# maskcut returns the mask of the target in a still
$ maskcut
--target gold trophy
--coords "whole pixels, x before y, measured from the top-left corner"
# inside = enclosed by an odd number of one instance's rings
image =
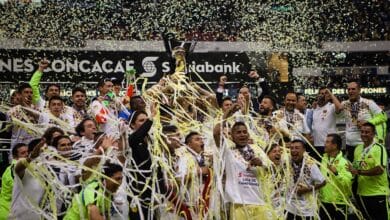
[[[268,62],[268,67],[271,71],[274,70],[278,71],[279,75],[279,78],[280,82],[284,83],[289,81],[288,72],[288,54],[286,53],[273,53],[269,59]]]
[[[172,53],[172,57],[176,60],[176,64],[175,73],[178,72],[182,72],[186,73],[186,60],[185,56],[186,52],[184,47],[182,46],[177,46],[173,48]]]
[[[168,32],[169,33],[164,33],[162,34],[164,45],[165,48],[168,54],[171,58],[175,59],[175,69],[174,73],[178,73],[187,74],[186,60],[187,58],[186,57],[194,51],[196,44],[196,38],[191,41],[180,41],[175,38],[175,34]]]

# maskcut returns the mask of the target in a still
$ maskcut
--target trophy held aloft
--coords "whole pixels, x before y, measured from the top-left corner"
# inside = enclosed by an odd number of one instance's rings
[[[172,51],[172,56],[175,60],[176,67],[175,69],[175,73],[178,72],[182,72],[186,73],[186,60],[185,53],[186,55],[185,48],[180,46],[176,46]]]
[[[196,45],[196,41],[195,40],[189,41],[181,41],[176,39],[174,34],[172,33],[162,33],[164,44],[166,51],[171,58],[174,63],[174,67],[172,67],[173,63],[172,61],[170,66],[176,70],[172,73],[177,73],[186,74],[188,73],[186,60],[187,60],[189,55],[194,51]]]

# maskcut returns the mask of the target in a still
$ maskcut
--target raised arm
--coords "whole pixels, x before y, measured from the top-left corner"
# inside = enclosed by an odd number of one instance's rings
[[[340,113],[341,112],[343,108],[340,101],[339,100],[334,94],[333,95],[329,89],[326,89],[326,95],[329,95],[331,100],[332,100],[332,102],[335,106],[335,111],[336,113]]]
[[[35,146],[33,150],[27,158],[19,160],[16,165],[15,168],[15,173],[21,178],[23,178],[25,171],[31,161],[38,157],[40,153],[42,147],[45,145],[46,141],[43,137],[40,142]]]
[[[48,66],[48,62],[47,60],[43,60],[39,62],[39,66],[38,68],[31,78],[29,83],[32,88],[33,93],[32,102],[33,104],[37,104],[40,100],[41,98],[39,88],[39,86],[43,72],[47,67]]]
[[[265,95],[269,95],[270,94],[270,90],[268,85],[266,81],[262,78],[260,78],[260,75],[255,70],[251,70],[249,74],[247,75],[251,78],[254,79],[256,84],[259,90],[260,87],[262,90],[261,94],[260,95],[259,94],[257,98],[259,102],[262,100]]]
[[[131,148],[138,146],[138,144],[142,142],[143,140],[147,135],[152,126],[153,122],[149,119],[147,119],[142,126],[138,128],[135,132],[129,135],[129,144]]]

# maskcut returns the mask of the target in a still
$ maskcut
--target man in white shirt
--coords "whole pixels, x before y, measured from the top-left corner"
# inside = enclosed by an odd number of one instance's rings
[[[264,95],[262,99],[259,106],[259,116],[257,120],[258,131],[258,135],[261,136],[262,140],[266,143],[268,143],[272,138],[276,143],[279,138],[277,137],[273,137],[276,132],[276,131],[273,126],[272,115],[273,111],[277,110],[276,109],[276,104],[273,98],[274,97],[272,97],[268,95]]]
[[[64,131],[72,132],[73,131],[75,126],[74,121],[73,115],[64,113],[64,109],[65,107],[64,102],[62,98],[58,96],[53,96],[49,99],[48,106],[48,111],[41,113],[38,122],[41,125],[48,128],[54,125],[55,126],[61,127]]]
[[[221,108],[222,112],[225,113],[232,107],[233,103],[232,98],[230,97],[225,97],[222,99]]]
[[[180,187],[179,192],[180,196],[189,208],[190,212],[190,218],[195,219],[202,219],[207,216],[209,196],[206,193],[211,185],[210,185],[212,170],[206,165],[206,159],[203,153],[204,147],[203,137],[198,132],[191,132],[186,136],[185,141],[186,147],[176,149],[178,158],[177,165],[176,178]]]
[[[317,98],[317,107],[313,111],[312,135],[313,137],[314,146],[316,150],[319,154],[313,152],[311,156],[315,158],[317,161],[321,161],[321,156],[324,152],[325,143],[327,135],[332,133],[336,133],[336,115],[341,109],[341,104],[337,98],[326,88],[322,87],[319,91]]]
[[[37,220],[41,219],[43,213],[39,213],[42,208],[42,200],[45,199],[45,181],[40,178],[35,172],[40,172],[40,166],[42,166],[42,162],[35,158],[38,158],[42,147],[45,145],[45,140],[33,140],[29,145],[29,150],[30,154],[27,158],[19,160],[15,166],[15,181],[12,196],[12,200],[10,214],[8,219],[23,220]],[[48,215],[44,217],[48,217],[50,214]]]
[[[296,93],[292,92],[288,92],[285,98],[285,107],[279,110],[274,112],[273,119],[277,122],[276,127],[280,130],[292,140],[297,139],[303,139],[302,136],[309,138],[310,131],[307,125],[306,120],[303,114],[296,109],[297,97]]]
[[[77,87],[72,89],[72,94],[71,99],[73,104],[71,108],[67,109],[68,110],[70,109],[71,114],[73,114],[75,125],[79,124],[83,119],[87,117],[87,112],[86,95],[86,90],[80,87]]]
[[[21,104],[17,105],[10,109],[7,113],[7,117],[10,122],[13,126],[12,128],[11,147],[12,148],[18,143],[28,143],[34,139],[34,132],[31,127],[24,126],[24,123],[29,124],[37,124],[39,116],[36,112],[37,110],[36,106],[32,104],[32,99],[33,93],[32,89],[30,85],[26,83],[22,83],[18,88],[18,91],[21,95]]]
[[[247,127],[244,122],[236,122],[231,129],[231,134],[232,140],[235,146],[232,148],[226,147],[224,155],[225,171],[226,179],[225,188],[226,202],[230,202],[230,219],[274,219],[264,200],[265,196],[261,190],[260,172],[259,170],[261,166],[269,166],[270,162],[267,156],[259,146],[248,144],[249,139],[249,135]]]
[[[325,177],[321,174],[320,170],[312,159],[305,154],[305,143],[300,140],[295,140],[290,143],[291,161],[291,174],[292,178],[288,181],[288,189],[286,201],[287,220],[304,219],[313,219],[318,216],[317,197],[317,190],[324,186],[326,184]]]
[[[125,109],[120,100],[116,98],[113,92],[112,93],[113,85],[111,79],[104,79],[98,82],[97,88],[100,94],[92,101],[90,107],[91,115],[96,121],[98,125],[98,130],[103,132],[111,136],[118,138],[119,130],[119,126],[118,113]]]
[[[95,134],[97,130],[95,121],[89,118],[86,118],[81,121],[75,128],[77,135],[81,137],[81,139],[74,143],[72,148],[74,152],[72,158],[73,158],[77,159],[81,157],[85,157],[89,155],[93,152]]]
[[[372,100],[364,98],[360,96],[360,87],[359,83],[355,82],[350,82],[347,86],[347,90],[349,99],[342,102],[342,115],[345,119],[346,125],[346,142],[347,158],[351,161],[353,161],[354,154],[354,150],[357,145],[363,143],[361,139],[360,130],[361,127],[364,123],[369,122],[376,126],[382,123],[386,123],[387,118],[382,112],[379,106]]]
[[[5,171],[2,175],[1,178],[0,201],[0,220],[6,220],[9,213],[12,199],[12,194],[14,183],[14,168],[18,160],[21,159],[26,158],[28,155],[28,147],[27,145],[23,143],[18,143],[20,144],[16,144],[12,150],[12,155],[13,159],[11,165],[7,167]]]

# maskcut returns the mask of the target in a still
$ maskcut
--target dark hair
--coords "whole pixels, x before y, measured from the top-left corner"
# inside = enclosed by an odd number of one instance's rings
[[[250,89],[249,86],[246,82],[242,83],[241,81],[240,86],[237,90],[237,99],[239,94],[240,94],[240,90],[243,88],[247,88],[249,91],[250,93]]]
[[[276,101],[275,100],[272,96],[268,95],[264,95],[262,99],[265,99],[266,98],[270,100],[273,107],[274,112],[277,108],[276,105]]]
[[[272,144],[265,149],[266,154],[270,153],[273,149],[279,146],[281,146],[275,143],[274,143]]]
[[[296,96],[298,100],[298,94],[296,92],[292,91],[287,91],[285,97],[286,98],[288,94],[292,94]]]
[[[64,102],[64,100],[59,96],[55,96],[57,95],[53,96],[49,99],[49,107],[51,103],[53,100],[60,100],[63,104]]]
[[[348,80],[348,84],[352,83],[356,83],[359,89],[360,87],[361,89],[361,85],[360,82],[353,80],[349,81]]]
[[[222,106],[225,101],[233,101],[231,97],[229,96],[227,96],[223,98],[220,106]]]
[[[100,80],[97,85],[97,88],[104,86],[106,82],[112,82],[112,79],[108,78],[103,78],[105,79]]]
[[[301,97],[306,98],[304,95],[305,94],[297,94],[297,99],[298,101]]]
[[[104,175],[109,176],[107,177],[111,177],[117,172],[122,172],[123,170],[122,166],[120,166],[120,165],[108,162],[106,162],[103,168],[103,171]]]
[[[362,126],[366,127],[370,127],[375,134],[376,132],[376,130],[375,125],[371,124],[373,123],[367,122],[362,125]]]
[[[72,89],[72,97],[76,92],[80,92],[84,94],[85,96],[86,94],[86,90],[84,88],[78,87],[76,87]]]
[[[192,131],[185,137],[185,144],[187,144],[191,141],[192,137],[196,135],[200,135],[198,132]]]
[[[27,83],[21,83],[18,87],[17,91],[20,93],[22,93],[24,89],[28,88],[32,89],[31,85]]]
[[[46,139],[46,144],[51,145],[52,145],[53,134],[56,132],[62,133],[60,134],[63,135],[65,134],[63,130],[61,128],[57,127],[51,127],[49,128],[45,131],[45,132],[42,137]]]
[[[332,141],[330,141],[334,144],[336,144],[338,150],[340,150],[342,146],[342,141],[341,137],[338,134],[332,133],[327,135],[328,137],[332,137]]]
[[[21,93],[17,90],[16,90],[12,92],[11,97],[11,98],[17,95],[18,94],[19,94]]]
[[[238,121],[239,122],[235,122],[231,128],[231,132],[232,131],[236,129],[236,127],[241,126],[243,126],[247,128],[246,124],[244,122]]]
[[[164,127],[163,125],[162,132],[162,133],[166,134],[169,133],[173,133],[177,132],[178,128],[174,125],[165,125]]]
[[[58,84],[52,83],[48,85],[45,90],[45,93],[47,93],[50,87],[54,87],[53,86],[58,88],[59,91],[60,89],[60,85]]]
[[[65,138],[71,141],[70,137],[66,135],[61,135],[56,137],[55,137],[52,142],[52,146],[56,148],[57,150],[58,146],[58,143],[60,140]]]
[[[120,78],[113,77],[112,76],[111,81],[113,84],[114,85],[122,85],[122,80],[118,79]]]
[[[134,124],[136,120],[139,115],[143,114],[147,115],[147,113],[145,111],[141,110],[133,112],[130,118],[130,124]]]
[[[291,141],[290,137],[284,136],[286,137],[282,137],[279,141],[279,145],[283,145],[283,141],[285,143],[287,143]]]
[[[130,103],[129,101],[130,107],[130,109],[134,110],[136,108],[135,104],[136,106],[135,99],[142,99],[143,101],[143,98],[142,97],[137,95],[138,96],[132,96],[130,99]]]
[[[296,143],[300,143],[303,147],[304,148],[306,149],[306,145],[305,142],[299,139],[293,139],[295,140],[291,141],[291,144]]]
[[[18,154],[18,149],[20,149],[22,147],[29,147],[24,143],[17,143],[12,149],[12,154],[13,158],[17,158]]]
[[[38,139],[34,139],[29,142],[28,147],[28,152],[30,153],[34,150],[35,146],[36,146],[40,143],[41,139],[42,138],[36,138]]]
[[[321,86],[318,91],[324,90],[325,89],[329,89],[325,86]]]
[[[77,135],[81,137],[82,135],[81,133],[85,131],[85,130],[84,126],[85,122],[90,120],[94,122],[96,122],[91,118],[84,118],[75,128],[75,130],[77,134]]]

